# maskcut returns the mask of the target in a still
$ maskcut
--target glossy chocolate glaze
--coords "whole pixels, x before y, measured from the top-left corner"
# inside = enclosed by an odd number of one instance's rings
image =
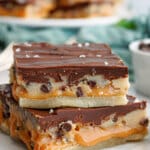
[[[1,97],[5,98],[7,103],[9,104],[12,110],[16,110],[20,112],[22,114],[23,120],[27,121],[25,120],[28,118],[33,122],[35,126],[40,126],[41,129],[44,130],[48,129],[49,127],[53,127],[57,126],[58,127],[60,123],[64,122],[71,121],[74,123],[80,123],[84,125],[87,124],[100,125],[103,120],[106,120],[110,118],[107,118],[113,114],[114,114],[114,120],[118,119],[118,117],[123,116],[133,111],[138,110],[144,110],[146,107],[146,103],[145,101],[136,103],[134,103],[134,97],[130,97],[128,96],[130,102],[126,105],[122,106],[115,106],[111,107],[109,106],[105,107],[93,108],[65,108],[53,109],[53,111],[47,110],[26,109],[19,107],[19,106],[14,100],[11,96],[7,97],[7,93],[6,95],[5,92],[3,92],[5,89],[4,85],[2,89],[0,86],[0,91],[2,91]]]
[[[14,52],[15,65],[16,73],[22,76],[24,80],[28,81],[37,82],[46,82],[49,80],[48,77],[52,77],[57,81],[61,81],[61,76],[68,76],[68,83],[72,83],[85,75],[99,75],[97,74],[103,75],[107,79],[116,79],[122,77],[128,77],[128,69],[123,63],[116,55],[112,54],[111,50],[109,46],[105,44],[91,44],[87,43],[83,44],[63,45],[53,45],[46,43],[28,43],[26,44],[15,45],[13,48]]]

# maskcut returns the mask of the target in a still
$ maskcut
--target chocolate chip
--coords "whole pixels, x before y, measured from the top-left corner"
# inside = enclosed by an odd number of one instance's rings
[[[146,103],[144,102],[140,104],[140,109],[145,109],[146,107]]]
[[[3,105],[4,109],[3,116],[6,120],[7,119],[10,117],[9,106],[6,104]]]
[[[20,126],[16,126],[16,130],[20,131],[19,130],[22,128]]]
[[[83,92],[81,87],[77,87],[77,89],[76,93],[77,97],[82,97],[83,96]]]
[[[60,139],[64,136],[64,131],[60,129],[59,129],[56,134],[57,138]]]
[[[56,133],[57,138],[59,139],[63,137],[65,133],[66,132],[67,132],[71,131],[72,127],[70,123],[64,122],[66,123],[61,124],[60,127],[59,127],[57,132]]]
[[[79,126],[76,126],[75,130],[78,131],[79,131],[80,127],[79,129]]]
[[[143,127],[147,127],[149,123],[149,122],[148,118],[145,118],[140,121],[140,125],[145,126]]]
[[[42,85],[41,86],[40,90],[45,93],[48,93],[51,89],[52,87],[50,82],[46,83]]]
[[[118,117],[116,116],[114,116],[112,120],[113,122],[117,122],[118,121]]]
[[[3,112],[3,116],[6,120],[7,119],[10,117],[10,113],[8,112]]]
[[[10,93],[11,90],[9,86],[6,86],[5,91],[4,89],[4,94],[6,94]]]
[[[72,127],[71,124],[66,122],[67,123],[63,123],[60,127],[60,129],[66,132],[67,132],[71,131]]]
[[[30,85],[30,81],[27,81],[26,84],[28,87]]]
[[[96,82],[94,81],[87,81],[87,84],[92,88],[94,88],[96,86]]]
[[[28,131],[28,132],[29,137],[33,136],[32,135],[30,131]]]
[[[60,89],[63,91],[65,91],[67,87],[66,86],[62,86]]]
[[[31,149],[34,150],[34,142],[31,141],[30,144]]]

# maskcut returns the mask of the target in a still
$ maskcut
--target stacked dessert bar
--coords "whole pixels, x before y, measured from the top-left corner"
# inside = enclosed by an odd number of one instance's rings
[[[85,18],[89,17],[106,16],[111,16],[115,14],[116,14],[122,3],[121,4],[121,0],[59,0],[58,3],[58,7],[55,9],[50,13],[50,17],[59,18]]]
[[[65,45],[55,46],[44,43],[36,43],[29,45],[23,44],[14,46],[14,55],[15,59],[13,83],[13,94],[15,98],[19,103],[21,107],[40,108],[70,107],[90,107],[109,106],[122,105],[127,103],[126,94],[129,86],[128,79],[128,69],[118,57],[111,53],[111,49],[107,45],[103,44],[91,44],[87,43],[83,44]]]
[[[128,69],[118,57],[112,53],[110,47],[105,44],[92,44],[88,43],[68,45],[53,45],[46,43],[26,43],[22,44],[14,45],[14,65],[11,72],[12,85],[0,85],[0,128],[4,131],[8,133],[14,138],[19,139],[24,142],[29,150],[86,150],[98,150],[105,147],[109,147],[116,144],[120,144],[129,141],[135,141],[143,139],[147,133],[148,119],[146,115],[146,101],[138,101],[135,97],[126,95],[129,87],[128,78]]]
[[[0,0],[0,15],[5,16],[13,16],[29,18],[41,18],[45,17],[60,18],[79,18],[83,17],[102,16],[107,16],[114,15],[116,12],[121,3],[119,2],[122,0]]]
[[[14,16],[28,18],[40,18],[47,17],[47,16],[51,10],[55,9],[56,6],[55,1],[56,0],[0,0],[0,15],[5,16]]]

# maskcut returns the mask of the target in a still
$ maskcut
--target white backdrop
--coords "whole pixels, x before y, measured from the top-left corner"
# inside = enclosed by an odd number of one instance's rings
[[[125,2],[128,6],[133,8],[134,12],[133,10],[134,14],[140,14],[138,13],[143,14],[149,13],[150,16],[150,0],[125,0]]]

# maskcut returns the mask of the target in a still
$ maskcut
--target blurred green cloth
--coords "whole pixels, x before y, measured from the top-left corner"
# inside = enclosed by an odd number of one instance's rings
[[[20,26],[18,25],[0,24],[0,47],[3,48],[8,44],[13,41],[16,42],[25,42],[29,41],[30,42],[34,41],[38,42],[39,41],[43,41],[50,42],[56,44],[60,44],[65,43],[72,38],[79,42],[95,42],[97,43],[102,42],[107,43],[112,47],[113,51],[119,55],[125,61],[129,68],[130,78],[130,80],[133,80],[133,70],[131,60],[131,56],[129,51],[128,48],[129,43],[137,39],[141,39],[145,38],[150,37],[150,17],[149,15],[147,16],[140,16],[133,18],[130,20],[123,20],[114,25],[104,26],[82,27],[84,28],[64,28],[48,27],[44,28]]]

